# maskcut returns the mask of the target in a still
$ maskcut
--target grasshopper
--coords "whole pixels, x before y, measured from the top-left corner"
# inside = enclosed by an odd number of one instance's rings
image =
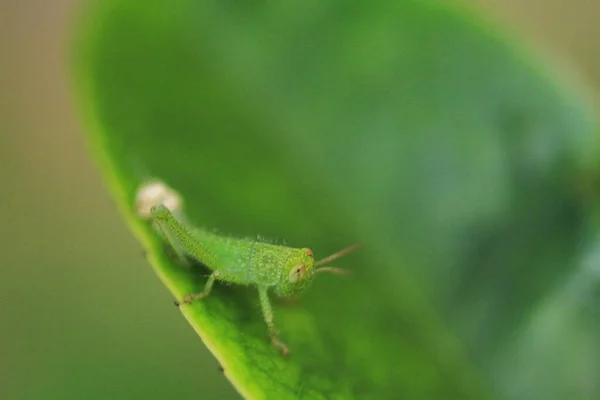
[[[279,297],[285,298],[300,293],[308,288],[316,275],[327,272],[337,274],[347,274],[346,270],[325,265],[355,250],[361,245],[356,244],[316,261],[312,250],[308,248],[295,248],[263,242],[246,238],[233,238],[220,235],[203,229],[191,228],[183,222],[179,208],[181,204],[180,197],[171,189],[154,182],[155,197],[148,199],[148,186],[138,193],[138,214],[153,221],[153,226],[183,260],[187,256],[200,262],[212,271],[202,292],[189,294],[180,301],[176,301],[177,306],[187,305],[207,297],[216,281],[257,287],[262,312],[272,345],[286,355],[290,354],[288,346],[279,339],[278,332],[274,322],[274,316],[269,296],[269,291]],[[166,204],[174,205],[171,209]]]

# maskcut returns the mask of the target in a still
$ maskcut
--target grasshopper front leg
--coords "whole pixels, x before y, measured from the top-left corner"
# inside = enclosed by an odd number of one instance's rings
[[[268,327],[270,339],[273,346],[282,352],[285,357],[289,354],[289,350],[287,346],[279,340],[278,336],[278,331],[275,326],[273,320],[274,318],[272,309],[268,295],[268,288],[266,287],[259,286],[258,290],[259,294],[260,302],[264,319]]]

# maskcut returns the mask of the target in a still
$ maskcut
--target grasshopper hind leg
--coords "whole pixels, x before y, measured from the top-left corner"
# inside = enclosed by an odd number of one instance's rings
[[[156,218],[153,218],[152,225],[154,229],[158,234],[164,242],[163,247],[168,257],[179,264],[189,266],[190,264],[189,258],[190,258],[181,245],[176,239],[170,232],[167,228],[163,222]]]

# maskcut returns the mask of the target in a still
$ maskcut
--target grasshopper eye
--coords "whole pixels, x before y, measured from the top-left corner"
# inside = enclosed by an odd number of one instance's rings
[[[306,268],[305,264],[297,264],[290,272],[288,278],[290,283],[295,283],[302,279],[306,270]]]

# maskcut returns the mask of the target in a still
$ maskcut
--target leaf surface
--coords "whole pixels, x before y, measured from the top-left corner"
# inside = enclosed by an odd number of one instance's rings
[[[208,271],[172,261],[152,227],[135,216],[135,191],[150,178],[162,180],[182,194],[187,217],[193,224],[234,236],[268,237],[295,247],[311,247],[319,259],[354,242],[364,242],[364,248],[336,263],[353,271],[352,277],[321,276],[297,303],[275,302],[275,320],[293,353],[286,360],[269,344],[255,289],[217,284],[210,297],[181,311],[222,365],[227,376],[244,397],[290,399],[405,398],[409,399],[586,398],[600,396],[596,373],[599,369],[599,271],[594,253],[597,238],[593,204],[597,179],[595,122],[579,96],[554,82],[556,78],[463,11],[418,1],[171,1],[101,0],[89,7],[76,48],[78,92],[94,151],[125,218],[144,246],[157,273],[176,298],[202,290]]]

